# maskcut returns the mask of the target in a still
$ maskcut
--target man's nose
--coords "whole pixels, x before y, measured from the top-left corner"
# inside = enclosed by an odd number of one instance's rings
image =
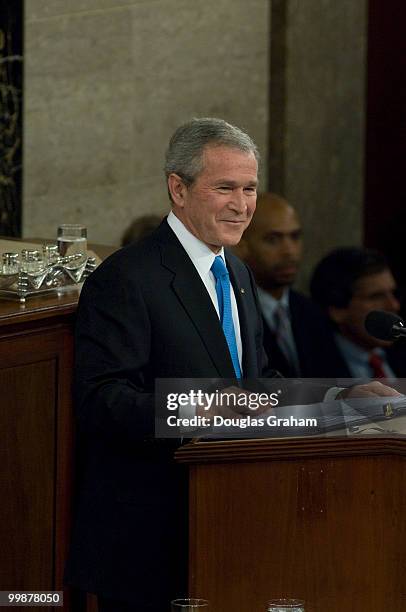
[[[244,193],[243,189],[234,189],[232,193],[232,197],[230,203],[231,207],[238,212],[246,212],[247,208],[247,204],[246,197]]]
[[[291,255],[296,254],[297,250],[297,243],[289,237],[285,237],[282,243],[282,249],[283,253],[287,255]]]

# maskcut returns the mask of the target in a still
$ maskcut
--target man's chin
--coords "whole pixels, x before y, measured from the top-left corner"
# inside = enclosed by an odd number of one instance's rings
[[[243,231],[236,231],[228,233],[227,234],[223,239],[222,242],[222,246],[227,247],[232,247],[238,245],[242,237],[243,233]]]
[[[275,287],[283,287],[292,285],[295,282],[296,278],[296,272],[294,273],[279,274],[273,279]]]
[[[393,345],[393,341],[389,341],[381,340],[374,338],[361,332],[359,335],[350,335],[346,334],[348,339],[357,344],[366,350],[371,351],[376,348],[387,349]]]

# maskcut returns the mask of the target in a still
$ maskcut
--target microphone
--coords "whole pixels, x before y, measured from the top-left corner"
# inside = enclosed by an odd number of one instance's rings
[[[365,329],[370,335],[381,340],[386,340],[390,341],[403,336],[406,337],[406,328],[402,319],[396,314],[384,311],[376,310],[378,311],[371,311],[367,316],[365,320]]]

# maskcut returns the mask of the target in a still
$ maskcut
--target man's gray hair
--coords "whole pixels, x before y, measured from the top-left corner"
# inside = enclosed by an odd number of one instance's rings
[[[232,125],[221,119],[215,118],[195,118],[179,127],[171,137],[166,154],[165,172],[167,179],[172,172],[181,177],[184,183],[189,186],[194,182],[203,168],[203,152],[206,145],[217,146],[224,146],[232,148],[248,153],[253,153],[257,161],[259,161],[259,151],[250,136],[237,127]]]

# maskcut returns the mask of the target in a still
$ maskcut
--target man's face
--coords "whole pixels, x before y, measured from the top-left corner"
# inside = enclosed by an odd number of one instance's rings
[[[394,313],[398,313],[400,308],[399,302],[395,295],[396,289],[396,284],[391,272],[388,269],[381,272],[362,277],[356,281],[351,300],[346,308],[330,308],[330,314],[337,324],[341,332],[345,336],[360,346],[368,350],[378,346],[384,347],[389,346],[392,342],[381,341],[370,336],[366,331],[364,327],[365,318],[368,313],[373,310],[383,310]]]
[[[257,174],[258,170],[257,162],[253,153],[246,153],[239,150],[221,146],[207,146],[203,154],[203,168],[193,184],[187,188],[177,175],[169,176],[169,185],[174,203],[173,208],[174,212],[189,230],[193,234],[208,246],[214,252],[218,252],[222,246],[233,246],[239,242],[244,231],[251,221],[256,205]]]
[[[263,289],[271,291],[291,285],[296,277],[302,253],[302,240],[301,227],[295,210],[284,200],[279,200],[270,204],[262,201],[256,213],[253,224],[243,240],[246,254],[245,259],[252,269],[257,282]]]

